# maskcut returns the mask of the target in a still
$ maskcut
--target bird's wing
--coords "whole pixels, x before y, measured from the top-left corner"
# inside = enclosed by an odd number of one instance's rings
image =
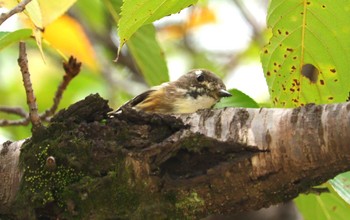
[[[108,113],[108,115],[118,114],[121,113],[122,108],[127,107],[134,107],[147,99],[151,94],[160,90],[165,87],[170,83],[167,82],[160,85],[156,86],[155,86],[144,92],[136,96],[132,99],[128,101],[121,106],[117,109]]]
[[[157,90],[151,89],[149,90],[148,90],[138,95],[121,106],[120,108],[124,106],[128,105],[132,107],[133,107],[145,100],[150,94],[156,91]]]
[[[167,82],[160,85],[151,87],[150,89],[136,96],[132,99],[123,104],[123,105],[116,110],[117,111],[123,107],[125,106],[134,107],[140,103],[146,100],[150,95],[151,94],[155,92],[160,90],[169,84],[168,82]]]
[[[128,101],[121,106],[119,108],[108,113],[108,115],[119,114],[121,112],[122,108],[127,107],[133,107],[145,100],[150,94],[156,91],[156,89],[150,89],[136,96],[132,99]]]

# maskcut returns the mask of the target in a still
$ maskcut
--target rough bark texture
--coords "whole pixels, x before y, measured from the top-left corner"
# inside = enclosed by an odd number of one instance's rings
[[[18,165],[20,152],[20,148],[24,141],[20,141],[12,143],[8,141],[0,145],[0,212],[8,212],[11,205],[19,188],[20,180],[22,175],[20,169],[18,169]]]
[[[65,111],[60,111],[47,128],[36,133],[24,145],[21,152],[21,167],[24,171],[20,190],[12,208],[18,209],[9,216],[16,218],[28,218],[45,217],[105,219],[110,218],[142,219],[175,218],[197,218],[216,213],[235,213],[247,210],[257,209],[288,200],[307,190],[312,186],[319,184],[350,168],[350,120],[350,103],[318,106],[314,105],[293,109],[253,109],[231,108],[216,110],[204,110],[190,115],[170,116],[138,113],[131,109],[123,109],[123,113],[111,118],[106,116],[109,109],[107,102],[95,95],[73,105]],[[1,196],[0,204],[4,204]],[[1,157],[0,165],[4,163]]]

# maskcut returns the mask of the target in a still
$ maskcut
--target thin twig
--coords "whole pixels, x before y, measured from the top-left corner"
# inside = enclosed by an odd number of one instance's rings
[[[4,112],[4,113],[17,115],[21,117],[22,117],[22,119],[16,120],[11,120],[3,119],[5,120],[0,120],[0,126],[16,126],[21,125],[25,126],[29,124],[29,115],[23,108],[17,107],[0,107],[0,112]]]
[[[72,56],[71,56],[68,61],[63,63],[63,67],[65,71],[65,75],[63,76],[63,80],[58,87],[53,100],[53,104],[51,108],[45,111],[41,116],[41,118],[46,118],[53,115],[56,111],[61,100],[64,91],[67,87],[69,83],[73,78],[79,74],[81,66],[81,62],[78,62],[77,59]]]
[[[31,80],[30,79],[30,75],[28,67],[28,63],[26,51],[26,46],[24,42],[20,42],[19,45],[19,54],[18,63],[20,67],[22,75],[24,87],[26,92],[27,102],[29,109],[29,118],[33,125],[33,130],[41,126],[41,121],[39,116],[38,111],[36,100],[32,86]]]
[[[14,114],[24,118],[26,118],[28,115],[24,110],[23,108],[15,107],[0,107],[0,112],[3,112],[9,114]]]
[[[0,107],[0,112],[17,115],[22,117],[22,119],[15,120],[11,120],[5,119],[0,120],[0,127],[9,126],[17,126],[21,125],[24,126],[28,125],[30,121],[29,119],[29,115],[23,108],[17,107]],[[50,119],[48,115],[41,114],[40,117],[41,121],[49,122],[49,118]]]
[[[36,99],[33,92],[32,86],[30,80],[30,76],[27,63],[28,63],[25,50],[25,45],[20,44],[20,56],[18,60],[21,69],[22,75],[27,97],[27,102],[30,110],[29,114],[25,112],[22,108],[10,107],[0,107],[0,112],[4,112],[10,114],[20,115],[24,119],[16,120],[0,120],[0,126],[9,126],[28,125],[31,120],[34,127],[41,125],[41,121],[49,121],[50,116],[51,116],[55,113],[57,109],[63,94],[69,83],[80,71],[81,63],[77,61],[75,57],[70,57],[68,62],[63,62],[63,67],[65,71],[65,74],[62,81],[57,90],[54,97],[53,104],[50,109],[46,110],[43,114],[39,115],[38,114]]]
[[[25,119],[15,120],[0,120],[0,126],[18,126],[20,125],[25,126],[29,124],[29,118],[23,118]]]
[[[0,25],[10,17],[15,14],[21,12],[25,9],[26,5],[32,1],[30,0],[24,0],[22,1],[16,6],[8,12],[6,13],[2,13],[0,16]]]

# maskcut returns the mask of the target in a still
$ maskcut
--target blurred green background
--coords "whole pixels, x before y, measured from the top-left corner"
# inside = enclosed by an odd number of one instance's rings
[[[146,46],[154,48],[152,37],[149,41],[144,35],[139,35],[142,42],[136,40],[122,48],[118,62],[113,62],[117,55],[119,44],[117,33],[118,6],[122,5],[120,1],[85,0],[76,2],[62,17],[45,27],[43,45],[44,60],[33,38],[26,40],[28,51],[29,66],[34,90],[40,113],[49,108],[58,85],[62,80],[63,75],[62,62],[72,54],[84,63],[81,72],[69,85],[64,93],[59,108],[64,108],[92,93],[98,93],[107,100],[114,109],[134,96],[144,91],[151,86],[169,80],[174,80],[192,68],[206,68],[213,71],[221,77],[229,89],[234,88],[241,90],[258,102],[268,103],[268,91],[261,67],[259,55],[262,45],[267,41],[265,23],[267,1],[251,0],[243,2],[226,0],[218,1],[201,1],[194,6],[185,9],[178,13],[163,18],[155,22],[156,36],[164,61],[158,61],[150,56],[148,61],[155,64],[147,75],[158,74],[155,79],[144,77],[144,70],[134,51],[151,50]],[[0,51],[0,106],[21,107],[27,110],[25,95],[20,72],[17,64],[18,52],[18,44],[14,43]],[[30,126],[0,127],[0,142],[8,140],[19,140],[30,136]],[[0,31],[5,32],[13,31],[28,26],[26,19],[19,16],[14,16],[0,26]],[[19,119],[15,116],[0,113],[0,119]]]

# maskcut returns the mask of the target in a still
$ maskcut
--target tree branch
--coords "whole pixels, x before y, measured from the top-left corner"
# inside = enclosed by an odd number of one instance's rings
[[[20,68],[22,75],[24,87],[26,92],[27,102],[29,109],[29,116],[30,120],[33,125],[33,130],[41,126],[41,121],[39,116],[38,111],[36,100],[32,86],[31,80],[30,79],[30,75],[28,67],[28,63],[26,51],[26,46],[24,42],[20,42],[19,45],[19,53],[18,64]]]
[[[0,107],[0,112],[2,112],[10,114],[14,114],[24,118],[25,118],[29,115],[21,108],[9,107]]]
[[[81,62],[78,62],[77,59],[72,56],[71,56],[68,61],[63,63],[63,67],[65,71],[65,75],[63,76],[63,80],[58,87],[53,100],[53,104],[51,108],[45,111],[43,115],[41,115],[41,118],[46,118],[53,115],[56,111],[61,100],[63,94],[65,90],[69,84],[72,79],[79,74],[81,66]]]
[[[15,14],[23,11],[24,10],[26,5],[32,1],[30,0],[24,0],[22,1],[16,6],[8,12],[6,13],[2,13],[0,16],[0,25],[10,17]]]
[[[29,117],[28,113],[25,112],[24,109],[20,108],[12,107],[0,107],[0,112],[4,112],[4,113],[17,115],[23,118],[24,119],[16,120],[0,120],[0,126],[13,126],[24,125],[28,125],[29,123]]]
[[[198,218],[211,214],[235,213],[265,207],[292,199],[302,192],[308,192],[311,187],[322,183],[342,172],[350,169],[350,150],[348,146],[350,142],[350,103],[326,105],[310,105],[294,109],[246,109],[242,108],[210,109],[200,111],[192,114],[175,116],[148,114],[124,108],[122,113],[112,118],[106,118],[110,109],[106,102],[95,95],[87,98],[58,113],[40,139],[28,141],[21,151],[22,167],[27,167],[22,177],[26,180],[21,187],[22,206],[30,210],[47,210],[42,216],[53,217],[61,215],[72,217],[78,215],[83,218],[101,217],[137,218],[143,215],[154,219],[160,216],[171,218]],[[55,158],[55,170],[49,169],[46,164],[50,157]],[[69,172],[69,176],[59,177],[63,172]],[[40,199],[52,194],[49,201]],[[0,199],[0,208],[4,204]]]
[[[26,118],[17,120],[9,120],[3,119],[5,120],[0,120],[0,126],[18,126],[22,125],[24,126],[28,125],[30,121],[29,122],[29,117]]]
[[[65,75],[63,76],[63,80],[60,84],[55,94],[51,108],[47,110],[42,114],[39,115],[39,120],[45,121],[49,121],[49,118],[56,112],[61,99],[64,92],[67,87],[72,79],[79,74],[81,66],[81,62],[78,62],[75,58],[71,56],[68,62],[64,62],[63,67],[65,71]],[[20,65],[24,83],[27,96],[27,100],[30,110],[33,108],[36,108],[36,115],[38,114],[36,104],[35,97],[31,85],[29,72],[27,62],[26,54],[21,54],[19,60],[19,65]],[[4,112],[10,114],[20,115],[24,119],[16,120],[0,120],[0,126],[9,126],[28,125],[31,118],[30,114],[27,114],[22,108],[10,107],[0,107],[0,112]]]

